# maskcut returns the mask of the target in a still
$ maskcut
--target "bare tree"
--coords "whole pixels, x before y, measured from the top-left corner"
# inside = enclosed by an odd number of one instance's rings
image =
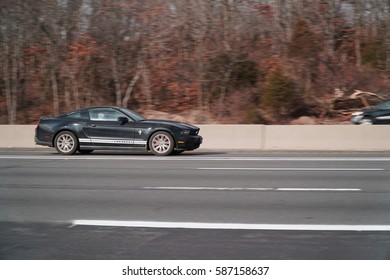
[[[0,59],[2,74],[2,78],[4,85],[3,89],[5,93],[8,116],[8,123],[13,124],[17,121],[18,98],[22,89],[23,70],[24,66],[23,51],[24,42],[23,39],[25,35],[26,29],[25,23],[23,19],[25,15],[24,13],[22,1],[11,2],[7,1],[5,5],[0,6],[0,36],[1,46]]]

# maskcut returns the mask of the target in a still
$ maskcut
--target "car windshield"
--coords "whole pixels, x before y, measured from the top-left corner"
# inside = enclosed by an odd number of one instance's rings
[[[377,109],[390,109],[390,101],[387,101],[380,103],[373,108]]]
[[[138,114],[126,108],[122,108],[122,111],[132,118],[135,121],[141,121],[145,120],[145,118]]]

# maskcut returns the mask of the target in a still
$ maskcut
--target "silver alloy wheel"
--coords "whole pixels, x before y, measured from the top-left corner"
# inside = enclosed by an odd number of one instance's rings
[[[73,133],[69,132],[62,132],[56,137],[55,142],[55,146],[57,150],[59,153],[68,155],[72,154],[76,151],[77,147],[77,142],[76,138]]]
[[[153,153],[157,155],[167,155],[171,153],[173,149],[173,140],[171,136],[168,133],[164,132],[159,132],[152,136],[150,143],[150,147]]]
[[[361,124],[364,125],[372,125],[373,123],[371,119],[369,118],[364,118],[363,120],[362,118]]]

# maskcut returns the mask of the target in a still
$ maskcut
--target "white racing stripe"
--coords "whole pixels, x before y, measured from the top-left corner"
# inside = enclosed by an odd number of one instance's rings
[[[363,190],[359,188],[272,188],[240,187],[225,188],[221,187],[144,187],[141,189],[162,190],[182,190],[199,191],[203,190],[220,191],[315,191],[326,192],[324,191],[333,192],[358,192]]]
[[[135,227],[158,228],[173,228],[196,229],[226,229],[249,230],[272,230],[295,231],[390,231],[390,225],[332,225],[310,224],[256,224],[234,223],[210,223],[188,222],[169,222],[147,221],[129,221],[107,220],[72,220],[72,226],[95,226],[118,227]]]
[[[104,144],[141,144],[143,145],[147,143],[147,141],[145,140],[137,140],[132,138],[130,139],[114,139],[96,138],[91,138],[93,139],[85,138],[80,138],[79,141],[81,143],[85,143]]]

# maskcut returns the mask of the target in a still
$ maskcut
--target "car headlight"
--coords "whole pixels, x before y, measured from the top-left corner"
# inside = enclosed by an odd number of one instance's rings
[[[189,135],[191,131],[189,130],[182,130],[181,133],[183,135]]]
[[[352,116],[359,116],[363,115],[363,112],[359,111],[361,112],[356,112],[352,113]]]

